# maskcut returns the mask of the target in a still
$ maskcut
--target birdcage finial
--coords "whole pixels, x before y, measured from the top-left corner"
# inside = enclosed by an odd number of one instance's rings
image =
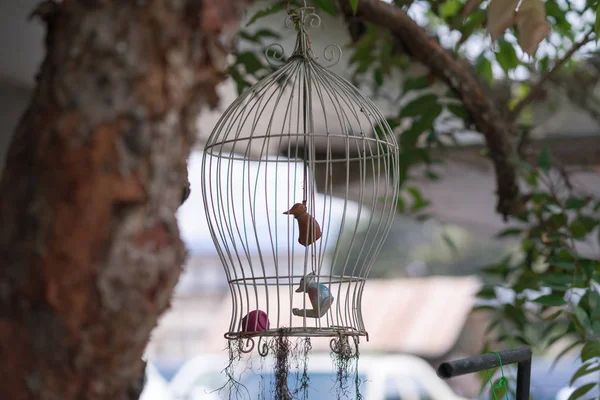
[[[289,0],[286,7],[286,11],[288,15],[286,19],[285,23],[288,28],[295,28],[299,30],[304,30],[307,23],[307,21],[309,26],[314,28],[319,27],[321,23],[321,19],[316,13],[316,8],[314,7],[307,6],[306,1],[303,0],[303,5],[295,8],[291,8],[292,0]]]
[[[295,47],[290,59],[297,58],[303,58],[317,61],[318,59],[311,47],[311,42],[306,27],[317,28],[321,26],[321,19],[316,12],[316,8],[311,6],[307,6],[306,1],[302,0],[302,6],[292,8],[293,0],[289,0],[286,7],[287,16],[285,20],[285,26],[290,29],[294,29],[298,31],[296,43]],[[264,52],[266,60],[271,66],[276,67],[278,63],[284,61],[284,48],[278,43],[274,43],[266,47]],[[330,44],[325,47],[323,51],[323,58],[330,64],[322,66],[329,68],[335,66],[342,59],[342,49],[339,45]]]

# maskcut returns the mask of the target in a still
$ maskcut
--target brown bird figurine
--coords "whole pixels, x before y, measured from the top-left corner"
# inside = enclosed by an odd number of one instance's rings
[[[293,215],[298,222],[299,234],[298,242],[306,247],[312,244],[322,237],[322,233],[320,227],[316,219],[309,214],[306,207],[303,203],[297,203],[293,205],[291,209],[282,214]]]

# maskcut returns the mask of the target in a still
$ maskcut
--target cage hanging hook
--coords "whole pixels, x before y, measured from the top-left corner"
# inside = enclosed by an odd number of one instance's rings
[[[308,6],[304,0],[302,5],[295,8],[291,8],[292,0],[288,0],[286,7],[286,12],[288,15],[285,20],[285,26],[291,29],[295,27],[301,31],[305,33],[304,28],[306,24],[306,19],[309,18],[308,25],[311,27],[316,28],[321,25],[321,21],[320,17],[316,13],[316,8],[313,6]]]
[[[288,15],[290,15],[295,14],[297,10],[312,10],[312,12],[316,12],[316,8],[307,6],[306,0],[302,0],[303,5],[301,7],[293,8],[295,9],[290,9],[293,0],[288,0],[286,7],[286,11]]]

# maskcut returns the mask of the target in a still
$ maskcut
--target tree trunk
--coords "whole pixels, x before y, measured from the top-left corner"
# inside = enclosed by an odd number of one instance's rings
[[[182,200],[182,191],[186,184],[186,161],[196,135],[196,116],[200,106],[216,104],[215,85],[224,78],[226,33],[237,31],[240,0],[63,0],[60,4],[46,1],[35,12],[47,22],[46,55],[31,104],[20,122],[10,147],[0,189],[0,398],[15,400],[44,399],[138,399],[143,375],[142,356],[150,334],[161,313],[169,306],[170,296],[180,274],[186,252],[179,235],[175,214]]]

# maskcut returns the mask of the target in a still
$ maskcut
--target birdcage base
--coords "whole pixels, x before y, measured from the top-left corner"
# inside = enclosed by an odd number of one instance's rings
[[[363,336],[367,337],[368,342],[368,334],[366,331],[357,329],[351,327],[333,326],[329,327],[312,327],[297,327],[287,328],[271,329],[255,332],[229,332],[224,335],[225,338],[230,340],[243,339],[255,337],[269,337],[280,336],[282,329],[285,336],[296,337],[327,337],[350,336],[358,337]]]
[[[333,326],[320,328],[300,327],[272,329],[258,332],[228,332],[223,336],[230,341],[238,341],[240,353],[249,353],[253,351],[256,346],[254,338],[259,337],[258,344],[258,353],[262,356],[266,356],[268,352],[268,346],[265,340],[269,337],[277,337],[282,335],[289,337],[331,337],[330,346],[331,350],[335,353],[351,356],[355,353],[361,336],[365,337],[368,342],[368,332],[349,327]],[[349,341],[350,336],[352,338],[355,345],[353,349]]]

